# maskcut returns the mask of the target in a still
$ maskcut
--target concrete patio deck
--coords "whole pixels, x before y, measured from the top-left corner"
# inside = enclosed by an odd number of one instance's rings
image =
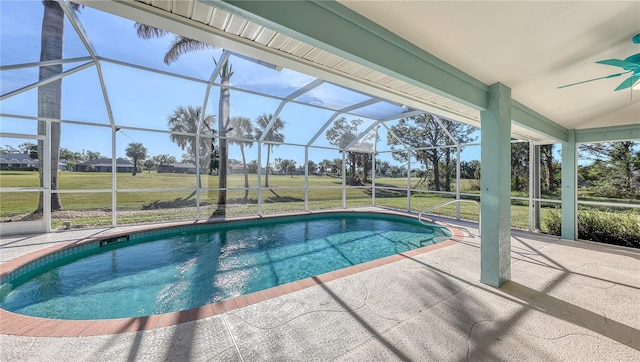
[[[378,361],[399,360],[426,361],[528,360],[537,361],[640,361],[640,250],[583,242],[577,242],[517,231],[512,232],[512,281],[497,289],[480,284],[479,238],[467,237],[451,245],[300,290],[210,317],[169,327],[144,331],[87,337],[27,337],[0,334],[0,361],[129,361],[133,360],[210,361]],[[14,258],[62,242],[103,232],[97,229],[4,239],[0,243],[0,262],[4,263]],[[445,219],[439,219],[453,226],[463,226],[475,232],[473,224]]]

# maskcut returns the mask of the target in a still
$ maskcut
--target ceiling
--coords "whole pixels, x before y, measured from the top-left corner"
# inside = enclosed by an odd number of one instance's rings
[[[344,5],[375,22],[412,43],[486,84],[501,82],[512,89],[512,97],[525,105],[568,129],[579,129],[640,123],[640,87],[636,86],[636,90],[613,91],[625,77],[612,78],[561,89],[556,87],[621,72],[621,68],[594,63],[606,59],[622,59],[640,52],[640,44],[634,44],[630,39],[640,32],[640,1],[339,1]]]
[[[613,1],[590,2],[584,1],[494,1],[339,1],[345,6],[473,78],[479,84],[489,85],[499,82],[511,88],[513,99],[567,129],[583,129],[627,125],[640,125],[640,90],[613,91],[624,77],[596,81],[562,89],[558,86],[621,72],[620,68],[594,63],[604,59],[622,59],[640,52],[640,44],[632,43],[631,38],[640,32],[640,1],[617,2]],[[134,2],[78,0],[86,5],[216,45],[220,47],[312,75],[325,80],[404,105],[438,114],[471,124],[479,125],[480,113],[478,109],[422,87],[373,69],[231,13],[195,0],[138,0]],[[512,126],[512,136],[544,143],[554,139],[517,124]]]

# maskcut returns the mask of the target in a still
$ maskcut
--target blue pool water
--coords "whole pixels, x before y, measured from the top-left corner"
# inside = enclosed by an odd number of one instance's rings
[[[3,287],[0,306],[7,310],[31,316],[64,319],[103,319],[144,316],[188,309],[246,294],[446,240],[451,234],[438,226],[425,226],[413,219],[378,215],[327,214],[323,216],[293,218],[256,225],[214,226],[196,233],[192,231],[162,235],[133,242],[125,242],[71,255],[31,273]]]

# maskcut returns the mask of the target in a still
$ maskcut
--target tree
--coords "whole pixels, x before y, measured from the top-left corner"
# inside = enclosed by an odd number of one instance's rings
[[[326,175],[331,171],[333,162],[327,159],[325,159],[321,161],[319,165],[319,170],[321,174]]]
[[[555,180],[554,174],[555,174],[554,168],[553,149],[553,144],[547,145],[540,145],[540,155],[541,161],[544,167],[543,170],[545,179],[544,188],[546,192],[554,192],[557,186]]]
[[[230,64],[227,62],[222,66],[221,75],[221,82],[219,104],[219,120],[218,124],[219,144],[218,153],[219,151],[219,190],[216,214],[225,215],[226,209],[227,168],[228,154],[227,133],[230,127],[230,94],[229,85],[230,79],[233,74]]]
[[[152,171],[150,170],[155,170],[156,166],[156,164],[153,158],[148,158],[144,163],[144,165],[148,172],[149,173]]]
[[[358,127],[364,122],[359,119],[352,119],[349,124],[344,117],[338,118],[340,119],[335,120],[331,128],[326,131],[325,135],[330,144],[344,152],[344,148],[354,141],[358,134]],[[356,158],[354,154],[347,153],[347,160],[349,167],[349,176],[347,182],[350,185],[354,185],[358,183],[356,180]]]
[[[19,153],[24,154],[30,154],[34,147],[38,148],[37,147],[37,145],[33,143],[29,142],[25,142],[19,145],[18,144],[18,149]]]
[[[215,115],[205,115],[199,132],[205,137],[200,137],[200,142],[196,142],[196,136],[188,136],[184,134],[196,134],[198,130],[198,125],[201,116],[202,108],[189,106],[187,107],[179,106],[168,118],[167,123],[168,129],[172,132],[170,136],[171,141],[175,143],[184,151],[186,151],[186,155],[195,162],[197,155],[201,155],[199,161],[202,166],[204,161],[211,151],[211,146],[210,137],[214,135],[213,125],[215,122]],[[198,187],[201,187],[201,181],[198,177]]]
[[[287,159],[277,158],[276,157],[275,162],[278,168],[282,170],[287,174],[289,174],[292,178],[295,173],[296,167],[296,161],[291,159]]]
[[[126,155],[133,160],[134,167],[133,176],[137,175],[138,165],[138,161],[144,161],[147,156],[147,151],[146,147],[144,147],[142,143],[138,143],[134,142],[129,144],[126,150]]]
[[[64,13],[59,2],[51,0],[43,0],[44,11],[41,29],[41,46],[40,61],[63,60]],[[52,119],[59,120],[61,115],[62,78],[38,87],[38,118],[43,119]],[[51,122],[50,147],[50,159],[51,163],[50,178],[50,190],[58,190],[58,170],[61,130],[60,122]],[[64,70],[62,64],[54,64],[39,67],[39,82],[60,73]],[[54,211],[63,209],[58,192],[51,192],[51,210]],[[47,135],[47,121],[38,121],[37,131],[39,135]],[[44,145],[42,141],[38,141],[39,164],[44,166]],[[43,167],[39,167],[40,187],[44,187],[44,178]],[[44,207],[44,202],[41,192],[37,211],[42,212]],[[72,4],[72,9],[79,10],[79,4]]]
[[[244,200],[248,200],[249,190],[249,184],[247,164],[244,149],[245,147],[252,147],[254,143],[254,132],[253,125],[250,119],[246,117],[232,117],[230,120],[230,128],[228,131],[227,136],[229,137],[228,142],[232,144],[236,144],[239,146],[242,158],[244,178],[245,184],[244,183],[245,191]]]
[[[396,165],[392,165],[390,168],[392,178],[393,177],[399,177],[406,176],[407,171],[406,167],[404,167]]]
[[[3,154],[12,154],[19,153],[18,149],[10,145],[5,145],[5,147],[0,150],[0,153]]]
[[[68,164],[71,161],[77,161],[82,159],[82,154],[79,152],[74,152],[65,148],[61,148],[60,151],[60,159],[62,159],[67,160]]]
[[[38,152],[38,148],[37,144],[29,143],[31,142],[27,142],[20,145],[19,146],[21,150],[21,153],[28,154],[31,159],[38,159],[39,157]]]
[[[461,161],[460,166],[461,172],[460,177],[463,179],[471,179],[480,180],[480,161],[476,160],[471,161]]]
[[[269,187],[268,182],[268,177],[270,170],[269,161],[270,163],[270,155],[273,148],[284,142],[284,135],[280,131],[284,128],[285,122],[277,116],[273,124],[264,137],[264,141],[266,142],[267,152],[265,180],[265,187]],[[268,114],[264,113],[256,119],[257,126],[255,129],[255,136],[258,140],[262,138],[265,131],[273,116],[272,114]]]
[[[341,158],[335,158],[331,163],[331,171],[334,176],[340,175],[341,177],[342,173],[342,163],[343,163]]]
[[[443,118],[440,118],[440,121],[446,130],[455,140],[459,144],[465,144],[474,141],[477,137],[470,137],[471,133],[475,132],[478,128]],[[452,175],[455,174],[455,163],[452,157],[456,150],[456,149],[452,147],[442,148],[445,158],[444,164],[445,178],[444,187],[445,191],[451,191],[451,183]],[[445,137],[444,143],[453,143],[447,134]]]
[[[626,141],[622,142],[609,142],[597,144],[585,144],[580,146],[580,150],[581,156],[592,160],[591,172],[596,195],[602,197],[640,199],[640,143],[632,141]]]
[[[83,149],[83,154],[82,158],[85,160],[94,160],[98,159],[103,157],[102,156],[100,152],[96,151],[91,151],[89,150],[85,152]]]
[[[285,169],[287,173],[291,175],[292,179],[296,171],[296,161],[290,160],[291,162],[287,165]]]
[[[357,164],[361,167],[362,171],[362,183],[366,184],[369,183],[368,176],[372,169],[372,162],[373,158],[371,153],[361,152],[350,152],[355,154]],[[372,143],[370,147],[373,147]]]
[[[257,171],[259,167],[258,162],[257,160],[251,160],[247,165],[248,170],[250,173],[257,174]]]
[[[409,154],[405,149],[405,144],[411,148],[419,148],[413,152],[417,161],[421,163],[425,169],[431,167],[433,171],[435,190],[441,191],[441,167],[445,170],[444,190],[450,190],[450,182],[452,171],[452,162],[451,155],[454,149],[450,147],[442,148],[434,148],[432,147],[451,145],[453,142],[444,130],[446,129],[460,145],[475,140],[471,135],[477,128],[442,118],[438,118],[444,127],[440,126],[436,121],[437,116],[426,113],[401,120],[389,129],[402,140],[402,143],[389,132],[387,140],[393,150],[399,150],[392,153],[393,158],[401,162],[408,162]],[[426,181],[426,172],[416,185],[417,186]]]
[[[349,185],[358,185],[367,182],[367,176],[368,172],[371,168],[371,158],[369,153],[348,151],[344,149],[360,136],[357,128],[364,122],[359,119],[353,119],[348,123],[343,116],[334,122],[331,128],[326,131],[325,135],[329,143],[347,153],[347,159],[349,166],[349,175],[347,181]],[[373,149],[369,134],[352,146],[356,149]],[[363,177],[362,181],[358,178],[356,173],[358,166],[363,170]]]
[[[525,191],[527,187],[528,173],[529,167],[529,146],[527,142],[517,142],[515,143],[511,143],[511,170],[512,190],[517,191]]]
[[[318,167],[318,166],[314,161],[310,160],[308,160],[307,165],[308,173],[312,175],[316,174]]]
[[[151,157],[155,165],[165,165],[172,164],[177,162],[175,157],[168,154],[162,154]]]
[[[441,142],[443,132],[433,120],[433,116],[429,114],[423,114],[413,117],[402,119],[395,125],[390,128],[393,132],[405,142],[409,147],[416,148],[422,148],[434,146]],[[430,165],[433,167],[435,186],[436,190],[440,191],[439,169],[438,165],[442,154],[436,149],[428,150],[416,150],[414,153],[416,159],[427,169]],[[392,157],[397,160],[404,163],[408,161],[410,153],[404,150],[403,144],[389,133],[387,139],[393,150],[401,149],[401,152],[393,152]],[[424,178],[419,181],[417,185],[419,185],[426,180]]]

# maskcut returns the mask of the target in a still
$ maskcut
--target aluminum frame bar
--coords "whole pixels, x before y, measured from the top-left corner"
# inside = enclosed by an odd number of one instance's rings
[[[325,82],[317,78],[315,80],[309,83],[301,88],[290,94],[282,100],[276,110],[273,114],[269,122],[264,129],[259,141],[264,141],[266,137],[270,131],[272,127],[285,105],[292,100],[302,95],[324,83]]]
[[[89,56],[84,57],[79,57],[63,59],[56,59],[52,60],[35,62],[25,63],[21,63],[9,65],[0,66],[0,71],[5,71],[16,70],[35,67],[48,66],[62,64],[91,61],[93,58]]]

